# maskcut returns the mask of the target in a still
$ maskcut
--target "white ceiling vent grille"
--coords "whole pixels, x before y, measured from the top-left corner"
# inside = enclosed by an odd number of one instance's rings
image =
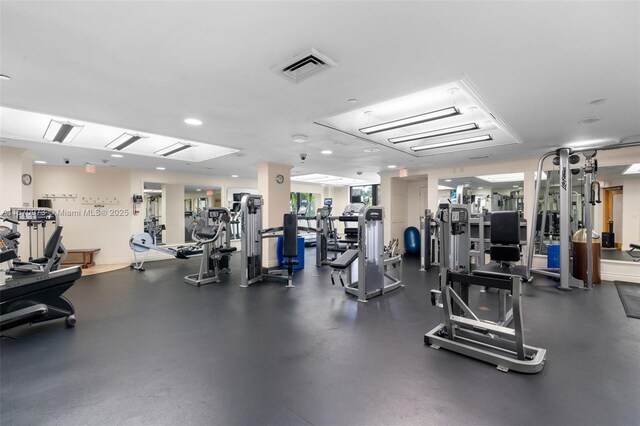
[[[325,55],[313,48],[300,53],[272,69],[273,72],[294,83],[298,83],[311,76],[333,67],[337,66],[337,63]]]

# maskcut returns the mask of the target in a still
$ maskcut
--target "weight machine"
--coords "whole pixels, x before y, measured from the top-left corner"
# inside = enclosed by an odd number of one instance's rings
[[[593,285],[593,256],[592,249],[593,227],[593,206],[600,201],[599,184],[593,180],[597,170],[596,150],[592,149],[580,151],[575,151],[569,148],[561,148],[555,151],[544,154],[539,160],[536,178],[535,195],[535,200],[532,217],[534,222],[530,232],[530,239],[532,246],[528,253],[527,266],[532,272],[560,279],[559,289],[566,290],[573,288],[591,289]],[[560,179],[559,192],[559,228],[560,262],[559,268],[533,268],[533,259],[537,228],[541,229],[543,234],[546,227],[547,214],[546,196],[542,214],[538,218],[537,203],[541,192],[544,161],[553,156],[553,164],[558,166]],[[581,281],[573,277],[571,271],[571,252],[572,230],[571,226],[572,214],[572,177],[583,172],[583,191],[585,195],[584,206],[584,226],[586,233],[586,270],[586,280]],[[577,152],[581,153],[585,162],[584,167],[571,169],[571,166],[580,162],[580,156]],[[538,220],[542,220],[539,227]]]
[[[331,215],[332,205],[332,198],[325,198],[323,207],[317,209],[316,218],[316,266],[321,266],[330,264],[336,257],[332,259],[328,259],[328,251],[342,251],[338,248],[337,237],[337,233],[333,224],[334,219]]]
[[[272,277],[286,279],[288,288],[293,288],[293,266],[299,263],[293,258],[297,257],[297,250],[298,218],[296,214],[285,214],[283,220],[283,227],[278,227],[262,229],[262,215],[263,199],[261,195],[247,194],[242,197],[240,222],[241,228],[241,249],[242,253],[241,262],[242,273],[240,287],[246,287]],[[264,238],[273,238],[283,236],[283,255],[286,259],[287,270],[267,270],[263,268],[262,255],[262,243]],[[309,231],[315,231],[310,228],[300,228]]]
[[[332,284],[335,285],[334,276],[337,273],[341,283],[347,293],[357,296],[359,302],[365,302],[370,298],[387,293],[402,286],[402,255],[393,255],[392,250],[385,250],[384,243],[384,229],[383,225],[384,211],[382,207],[370,206],[360,210],[357,219],[358,224],[357,243],[357,249],[350,249],[346,251],[338,258],[329,264],[332,268],[331,277]],[[357,259],[357,280],[353,282],[352,271],[352,266]],[[346,283],[342,278],[342,272],[346,272]],[[390,272],[395,271],[395,276]]]
[[[442,253],[440,265],[440,283],[439,290],[431,290],[431,304],[443,310],[443,322],[424,335],[424,342],[436,349],[443,348],[496,365],[501,372],[512,370],[525,373],[537,373],[543,369],[546,358],[546,349],[525,345],[521,300],[521,290],[522,278],[517,275],[482,271],[482,275],[470,274],[470,243],[470,213],[469,206],[464,204],[441,204],[438,213],[440,225],[440,241]],[[469,289],[471,285],[498,289],[500,298],[499,309],[499,318],[497,322],[482,319],[471,309],[469,301]],[[507,293],[511,294],[512,306],[510,310],[506,309]],[[514,328],[507,327],[513,321]]]
[[[196,242],[195,246],[202,249],[202,256],[198,273],[185,276],[184,281],[189,284],[199,286],[215,282],[217,283],[221,281],[220,276],[221,272],[230,274],[229,262],[231,254],[237,249],[230,245],[230,232],[228,228],[230,221],[230,213],[228,209],[217,207],[208,207],[200,211],[197,223],[193,230],[193,238]]]

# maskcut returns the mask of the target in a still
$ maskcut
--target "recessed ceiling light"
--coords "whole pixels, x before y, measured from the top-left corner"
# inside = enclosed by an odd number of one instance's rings
[[[233,178],[237,178],[240,176],[238,175],[234,174],[230,176]]]
[[[477,189],[481,190],[485,188],[482,187],[478,187]]]
[[[156,167],[156,170],[165,170],[165,167]]]
[[[518,188],[518,185],[513,185],[514,188]]]
[[[195,190],[199,192],[203,190],[199,188],[197,188],[197,189]]]
[[[378,152],[381,150],[378,148],[365,148],[367,149],[363,149],[363,152],[371,153]]]
[[[3,74],[0,74],[0,80],[11,80],[11,77],[7,75]]]
[[[305,143],[308,139],[307,135],[297,134],[291,137],[292,142],[299,143]]]
[[[111,154],[111,157],[117,158],[121,158],[124,156],[121,154]]]
[[[445,179],[445,182],[450,182],[453,180],[451,179]]]
[[[388,165],[387,168],[392,169],[396,168],[398,166],[394,165]]]
[[[45,161],[39,160],[34,161],[35,164],[47,164],[47,162]]]
[[[328,155],[332,154],[334,152],[330,150],[323,150],[322,149],[321,154]]]
[[[187,118],[183,121],[187,124],[191,125],[198,126],[202,125],[202,121],[198,119],[194,118]]]

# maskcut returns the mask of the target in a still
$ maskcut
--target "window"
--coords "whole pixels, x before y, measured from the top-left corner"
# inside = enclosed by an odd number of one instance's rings
[[[316,207],[318,204],[319,194],[310,193],[290,192],[290,204],[291,212],[297,215],[301,206],[307,206],[305,216],[308,217],[315,217]]]
[[[364,204],[368,206],[375,205],[379,205],[381,193],[379,183],[374,185],[354,186],[350,187],[350,201],[355,197],[360,196]]]

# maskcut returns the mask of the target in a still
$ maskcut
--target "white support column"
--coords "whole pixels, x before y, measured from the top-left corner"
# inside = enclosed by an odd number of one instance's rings
[[[273,163],[262,163],[258,165],[258,193],[263,196],[264,203],[262,220],[263,224],[263,228],[278,227],[283,226],[283,215],[290,212],[290,193],[291,191],[290,172],[293,166]],[[276,239],[270,238],[263,242],[263,266],[268,268],[277,266]],[[279,176],[282,176],[282,183],[279,183]]]

